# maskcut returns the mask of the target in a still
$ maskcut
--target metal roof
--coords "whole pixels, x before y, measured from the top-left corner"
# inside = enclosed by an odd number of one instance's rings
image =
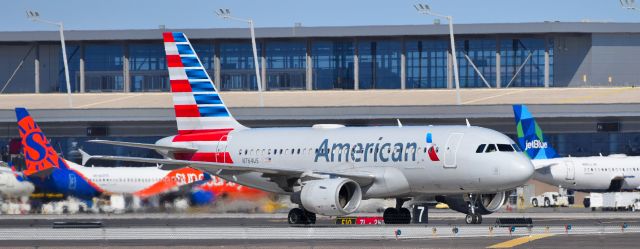
[[[428,35],[439,36],[448,34],[448,26],[444,24],[432,25],[398,25],[364,26],[320,27],[278,27],[256,28],[256,38],[264,38],[349,37],[402,36],[423,36]],[[538,23],[506,23],[484,24],[456,24],[454,28],[457,35],[515,34],[583,33],[640,33],[640,23],[553,22],[542,22]],[[244,28],[212,28],[210,29],[153,29],[131,30],[73,30],[65,31],[65,37],[67,41],[102,41],[125,40],[159,40],[163,31],[181,31],[187,33],[191,39],[249,39],[249,32]],[[11,31],[9,32],[0,32],[0,42],[58,41],[58,31]]]

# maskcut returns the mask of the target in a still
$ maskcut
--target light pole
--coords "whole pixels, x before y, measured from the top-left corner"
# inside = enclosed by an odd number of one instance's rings
[[[459,88],[460,88],[459,83],[458,65],[457,60],[456,49],[453,30],[453,17],[451,16],[442,15],[437,13],[432,12],[430,8],[427,4],[417,4],[413,7],[421,14],[429,15],[442,18],[446,18],[448,22],[449,26],[449,33],[453,60],[453,68],[454,76],[456,91],[456,104],[460,106],[461,102]]]
[[[264,103],[262,93],[262,80],[260,72],[260,66],[258,62],[257,48],[255,38],[254,23],[251,18],[247,19],[239,18],[231,16],[229,9],[219,9],[216,13],[216,15],[224,19],[245,22],[249,24],[251,36],[253,56],[254,60],[255,71],[256,75],[257,87],[259,93],[260,103],[260,107],[264,106]]]
[[[635,5],[635,0],[620,0],[620,4],[622,5],[622,8],[632,10],[638,10]]]
[[[47,20],[41,19],[39,13],[36,11],[26,11],[28,19],[32,21],[37,22],[48,24],[55,25],[59,27],[60,38],[61,42],[63,61],[65,72],[66,85],[68,97],[69,107],[73,107],[71,95],[70,82],[68,66],[68,62],[67,58],[65,41],[64,34],[63,29],[64,31],[63,21],[55,22]]]

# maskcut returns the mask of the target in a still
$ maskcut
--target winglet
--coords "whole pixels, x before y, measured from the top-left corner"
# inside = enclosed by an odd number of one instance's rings
[[[80,153],[82,157],[82,165],[85,166],[87,162],[91,159],[92,159],[92,156],[85,151],[81,149],[78,149],[78,150]]]
[[[467,119],[465,119],[466,122],[466,126],[469,127],[471,126],[469,120]]]
[[[402,123],[401,123],[400,119],[397,119],[398,127],[403,127]]]

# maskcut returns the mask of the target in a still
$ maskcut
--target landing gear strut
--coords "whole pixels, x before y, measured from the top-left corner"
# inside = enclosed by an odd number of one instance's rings
[[[477,196],[472,195],[474,194],[469,194],[468,196],[470,201],[468,202],[469,207],[469,211],[465,218],[465,222],[468,224],[481,224],[482,222],[482,215],[477,213],[476,207],[476,203],[478,202]]]
[[[411,220],[411,212],[406,208],[402,208],[403,203],[409,199],[405,199],[399,198],[396,201],[396,208],[386,208],[383,214],[383,217],[385,224],[410,224]]]
[[[291,209],[288,215],[288,223],[291,224],[315,224],[316,222],[316,214],[314,213],[309,212],[301,208],[294,208],[292,209]]]

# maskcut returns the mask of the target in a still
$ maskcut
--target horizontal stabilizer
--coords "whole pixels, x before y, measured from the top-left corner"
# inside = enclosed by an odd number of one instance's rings
[[[169,146],[162,146],[153,144],[149,144],[129,142],[116,141],[104,140],[89,140],[89,142],[95,143],[112,145],[128,147],[141,148],[156,150],[164,150],[172,152],[180,152],[193,153],[198,150],[194,148],[185,147]]]

